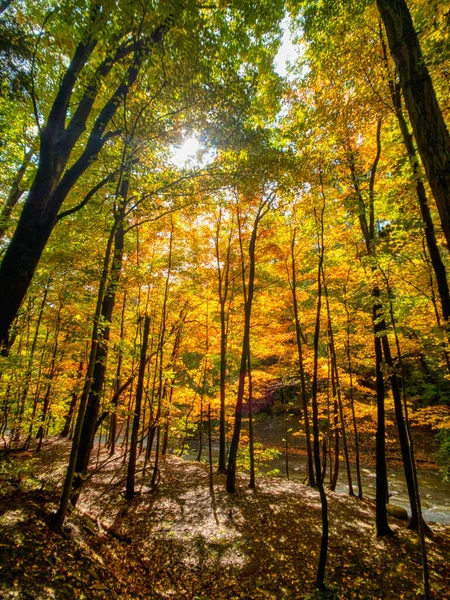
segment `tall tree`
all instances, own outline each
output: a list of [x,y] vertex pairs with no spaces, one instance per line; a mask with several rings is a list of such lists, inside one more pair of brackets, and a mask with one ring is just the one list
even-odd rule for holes
[[[248,371],[250,344],[250,330],[252,306],[254,295],[256,256],[255,252],[258,232],[258,227],[261,221],[270,210],[273,199],[273,192],[268,193],[260,198],[251,232],[248,251],[248,279],[246,283],[245,278],[245,269],[243,268],[244,304],[244,329],[241,350],[241,358],[239,372],[237,400],[236,399],[234,428],[229,453],[226,488],[229,493],[235,492],[235,486],[237,457],[242,421],[243,403],[245,388],[245,381]],[[238,205],[238,224],[240,230],[242,226],[241,219]],[[244,253],[242,249],[242,255],[244,258]]]

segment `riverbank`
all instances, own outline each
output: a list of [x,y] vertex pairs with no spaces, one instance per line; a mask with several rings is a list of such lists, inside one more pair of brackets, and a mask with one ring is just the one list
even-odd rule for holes
[[[302,426],[298,416],[288,416],[287,422],[283,414],[275,415],[267,415],[262,413],[255,416],[254,421],[254,431],[255,439],[262,443],[264,447],[276,448],[283,454],[285,450],[285,441],[287,433],[289,454],[306,456],[306,444]],[[436,459],[438,452],[439,446],[435,433],[429,425],[420,425],[412,424],[411,431],[416,463],[420,469],[439,471],[440,469]],[[376,431],[376,422],[371,420],[361,420],[358,427],[359,450],[361,464],[370,467],[375,466],[376,458],[375,441]],[[387,410],[388,417],[386,427],[386,458],[388,467],[397,468],[402,468],[402,459],[397,430],[392,411]],[[354,463],[355,455],[355,442],[352,428],[347,427],[347,437],[350,459]],[[340,444],[340,452],[343,456],[342,438]]]
[[[68,444],[57,440],[48,441],[39,455],[20,453],[2,473],[0,502],[1,566],[0,595],[5,598],[62,599],[138,599],[285,599],[318,598],[314,585],[320,538],[320,504],[317,492],[297,482],[271,478],[258,478],[256,492],[248,490],[246,477],[238,476],[239,490],[234,496],[224,492],[224,477],[214,474],[214,492],[210,492],[208,466],[187,462],[173,456],[166,457],[161,465],[161,482],[155,493],[149,493],[144,481],[136,498],[128,504],[123,497],[124,466],[120,456],[110,462],[87,483],[78,507],[69,517],[64,537],[52,532],[45,522],[55,508],[65,468]],[[378,539],[374,537],[374,503],[327,492],[330,509],[330,545],[327,575],[331,598],[349,599],[416,598],[421,584],[421,564],[417,535],[405,529],[405,523],[390,517],[390,523],[395,532],[394,538]],[[450,527],[433,525],[433,538],[427,540],[434,598],[445,598],[450,584]],[[100,462],[108,458],[101,453]]]

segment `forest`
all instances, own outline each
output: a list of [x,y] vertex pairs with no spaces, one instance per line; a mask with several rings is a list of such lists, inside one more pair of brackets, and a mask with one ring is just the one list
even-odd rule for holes
[[437,0],[0,0],[0,596],[6,598],[347,599],[448,598],[450,582],[450,12],[447,2]]

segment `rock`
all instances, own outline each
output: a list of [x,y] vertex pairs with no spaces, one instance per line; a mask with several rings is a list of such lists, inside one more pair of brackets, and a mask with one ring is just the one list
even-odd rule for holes
[[405,520],[409,519],[407,511],[403,508],[392,504],[388,504],[386,505],[387,513],[390,515],[399,519]]

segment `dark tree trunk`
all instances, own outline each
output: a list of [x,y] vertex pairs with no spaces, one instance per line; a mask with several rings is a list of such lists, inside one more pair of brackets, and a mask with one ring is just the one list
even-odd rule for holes
[[241,224],[239,219],[239,234],[241,249],[242,271],[244,294],[244,330],[241,353],[241,359],[239,372],[238,391],[235,409],[235,417],[233,434],[230,447],[227,474],[226,489],[229,493],[235,492],[236,468],[237,457],[242,421],[242,413],[246,374],[247,374],[250,344],[250,326],[252,305],[254,293],[255,265],[255,254],[258,226],[261,220],[270,208],[270,201],[264,199],[258,208],[251,235],[249,246],[249,265],[248,286],[245,282],[244,252],[243,250]]
[[285,437],[284,441],[285,443],[285,468],[286,478],[288,479],[290,478],[289,473],[289,440],[288,415],[289,415],[287,403],[286,395],[282,387],[281,392],[282,400],[284,408],[284,413],[285,429],[284,433]]
[[380,294],[379,290],[376,286],[372,291],[373,303],[373,319],[375,354],[376,380],[377,406],[376,456],[376,534],[378,538],[387,535],[392,535],[392,531],[388,525],[386,507],[386,503],[388,498],[386,456],[385,439],[386,435],[385,426],[385,389],[383,377],[382,350],[381,335],[384,330],[380,321],[380,314],[382,311],[382,306],[379,299]]
[[209,482],[210,492],[213,493],[213,468],[212,449],[211,416],[211,405],[209,401],[208,406],[208,449],[209,471]]
[[[381,336],[385,330],[385,325],[380,322],[383,308],[380,299],[380,291],[377,285],[372,288],[372,300],[373,304],[372,317],[374,332],[375,360],[377,407],[376,458],[376,533],[378,537],[392,534],[387,519],[386,503],[388,499],[386,456],[385,439],[386,435],[385,426],[385,390],[382,367],[382,353]],[[377,169],[381,153],[381,120],[378,120],[376,134],[377,152],[371,169],[369,185],[369,204],[368,208],[369,218],[367,220],[367,211],[359,185],[353,153],[349,154],[349,164],[353,186],[359,202],[359,220],[362,234],[366,244],[367,253],[371,258],[376,258],[375,236],[375,213],[374,209],[375,181]],[[376,266],[372,265],[372,271],[376,271]]]
[[71,451],[58,510],[51,518],[51,524],[57,530],[61,529],[67,513],[74,479],[82,428],[85,416],[87,403],[96,359],[97,352],[98,330],[102,306],[107,280],[108,269],[114,236],[112,231],[108,240],[103,264],[102,275],[97,296],[97,301],[94,315],[89,357],[87,364],[87,371],[83,389],[80,399],[78,413],[72,443]]
[[101,316],[102,327],[98,331],[97,349],[95,363],[81,435],[76,467],[77,476],[74,480],[72,502],[76,503],[83,479],[87,472],[98,423],[99,408],[104,386],[109,345],[110,328],[115,302],[117,287],[121,273],[124,247],[124,217],[128,187],[128,178],[126,173],[121,186],[121,194],[122,198],[119,209],[116,215],[112,231],[114,235],[114,251],[107,285],[102,303]]
[[417,529],[420,541],[422,557],[422,569],[424,589],[424,595],[427,600],[430,598],[430,591],[429,570],[427,552],[425,540],[425,533],[431,533],[430,529],[424,521],[422,516],[421,501],[418,482],[416,465],[414,457],[414,447],[411,432],[408,411],[402,355],[394,316],[393,305],[390,295],[388,284],[389,302],[391,321],[394,333],[398,360],[402,382],[402,395],[406,433],[407,437],[407,444],[410,451],[412,470],[414,492],[417,509],[417,523],[410,523],[409,528]]
[[58,350],[60,326],[61,324],[61,316],[62,304],[60,301],[56,322],[55,339],[48,376],[48,381],[46,391],[44,398],[43,407],[41,415],[40,423],[36,437],[39,441],[36,451],[39,452],[41,448],[45,430],[45,426],[50,408],[51,393],[51,389],[56,370],[56,358]]
[[[63,429],[60,434],[61,437],[68,437],[71,427],[72,419],[76,406],[78,398],[78,392],[74,389],[71,396],[71,400],[67,414],[65,417],[65,423]],[[76,388],[78,384],[82,377],[83,373],[84,363],[81,359],[79,365],[77,372],[76,383],[75,387]]]
[[218,290],[220,310],[220,403],[219,430],[219,450],[218,473],[226,473],[226,447],[225,414],[225,398],[227,359],[227,328],[228,320],[226,307],[230,284],[230,266],[231,240],[232,232],[229,233],[225,264],[222,269],[219,243],[222,220],[222,210],[220,209],[219,217],[217,222],[215,242],[218,284]]
[[398,84],[390,74],[386,45],[380,26],[380,36],[382,47],[384,61],[388,75],[388,82],[392,103],[412,171],[413,176],[416,184],[416,192],[421,216],[423,221],[425,237],[429,255],[436,279],[441,305],[443,317],[447,323],[450,319],[450,296],[446,270],[440,254],[436,237],[424,184],[421,176],[419,163],[415,148],[412,134],[410,132],[403,110],[401,92]]
[[144,382],[146,366],[146,358],[148,343],[150,320],[147,314],[144,321],[143,340],[141,349],[137,387],[130,446],[125,499],[130,500],[134,497],[134,493],[136,462],[138,435],[142,401],[144,386]]
[[[113,410],[111,415],[110,428],[110,432],[109,434],[110,438],[109,443],[111,456],[115,455],[115,448],[117,436],[117,412],[120,396],[119,392],[120,388],[122,365],[122,346],[120,345],[119,347],[115,381],[114,386],[114,396],[112,402]],[[123,299],[121,316],[120,337],[120,342],[123,341],[125,332],[124,328],[126,303],[127,299],[127,293],[125,289]]]
[[386,30],[391,53],[395,61],[406,105],[419,151],[439,213],[444,234],[450,249],[450,138],[440,109],[429,73],[422,55],[419,42],[408,7],[405,0],[376,0]]
[[254,445],[253,420],[253,384],[251,366],[251,361],[250,348],[248,348],[247,356],[248,362],[248,400],[249,422],[249,446],[250,468],[250,475],[249,488],[254,489],[255,487],[255,468]]
[[297,275],[295,250],[296,230],[294,229],[291,241],[291,258],[292,272],[289,278],[293,302],[293,308],[295,325],[299,367],[301,387],[302,403],[305,426],[305,431],[308,461],[308,485],[315,487],[316,483],[315,480],[313,454],[311,442],[311,436],[308,409],[308,399],[306,390],[306,386],[303,357],[302,332],[299,319],[298,304],[296,288],[297,286]]
[[347,289],[345,286],[344,295],[344,306],[347,317],[347,326],[346,330],[347,332],[346,349],[349,379],[349,385],[350,403],[352,415],[353,430],[355,446],[355,460],[358,488],[358,498],[361,500],[363,496],[363,491],[362,487],[360,463],[359,443],[354,400],[353,379],[353,373],[351,357],[350,336],[350,315],[347,303]]
[[201,459],[203,447],[203,410],[204,390],[204,386],[206,374],[206,368],[205,368],[201,394],[200,395],[200,408],[199,412],[198,431],[198,450],[196,460],[197,462],[201,462]]
[[[324,287],[326,302],[329,337],[329,344],[331,356],[332,380],[334,389],[333,392],[335,396],[335,415],[338,410],[339,412],[339,418],[341,425],[342,438],[346,465],[347,478],[350,496],[354,496],[350,466],[350,462],[348,448],[346,428],[344,416],[339,375],[337,365],[337,359],[334,341],[334,334],[332,326],[331,316],[328,293],[328,289],[325,283],[325,276],[323,273],[324,282],[323,287]],[[339,461],[339,445],[335,451],[337,454],[337,466]],[[336,477],[336,484],[337,482],[337,475]]]
[[[38,318],[29,357],[27,370],[25,378],[24,387],[22,394],[22,401],[24,405],[27,396],[32,372],[32,367],[34,355],[36,348],[40,326],[46,302],[47,296],[51,281],[51,277],[49,277],[45,288],[41,306],[39,311]],[[30,424],[28,436],[24,446],[28,450],[32,435],[33,432],[34,420],[37,408],[37,398],[36,396],[33,406],[32,418]],[[47,338],[48,336],[48,330],[47,332]]]
[[322,533],[318,566],[316,578],[316,585],[321,590],[325,590],[325,572],[327,560],[329,530],[328,517],[328,507],[326,494],[324,488],[321,470],[320,457],[319,426],[317,393],[318,391],[318,362],[320,327],[320,321],[322,297],[322,270],[324,251],[324,231],[323,218],[325,206],[325,197],[324,204],[321,211],[321,216],[317,224],[320,230],[318,233],[319,259],[317,279],[317,303],[313,345],[314,353],[312,391],[313,435],[313,449],[316,481],[320,497],[321,505]]
[[[159,361],[158,376],[157,409],[153,422],[150,427],[148,444],[146,451],[146,461],[150,456],[154,437],[156,433],[156,443],[155,456],[151,486],[152,489],[156,488],[159,478],[159,470],[158,466],[160,449],[160,421],[165,387],[163,374],[164,370],[164,348],[166,341],[167,319],[167,308],[169,296],[170,281],[172,269],[173,237],[174,233],[174,224],[172,219],[169,246],[168,262],[161,319],[161,325],[160,336],[157,351],[158,360],[157,365]],[[155,378],[153,388],[156,380]]]

